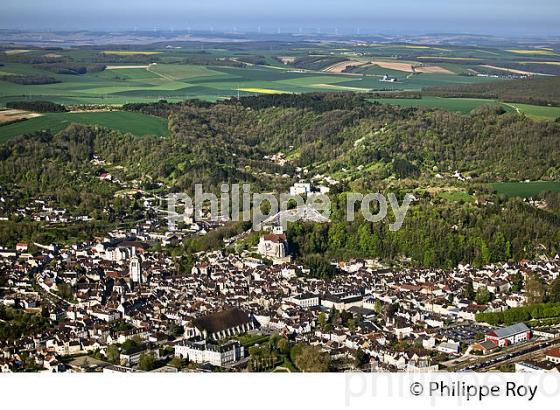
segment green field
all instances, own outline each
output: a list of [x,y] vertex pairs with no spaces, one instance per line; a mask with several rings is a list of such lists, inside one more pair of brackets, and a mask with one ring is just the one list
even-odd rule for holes
[[487,104],[500,104],[508,111],[513,111],[512,107],[499,103],[495,100],[471,98],[447,98],[426,96],[419,99],[393,98],[382,98],[374,99],[370,100],[386,104],[392,104],[404,107],[415,107],[422,106],[466,113],[468,113],[474,109]]
[[497,183],[490,184],[491,188],[502,194],[509,196],[529,197],[533,197],[543,192],[560,192],[560,181],[538,181],[534,182],[519,182]]
[[443,191],[445,192],[440,192],[436,195],[440,198],[444,199],[448,201],[453,201],[474,202],[474,200],[473,196],[466,193],[467,192],[455,191]]
[[57,132],[65,128],[72,123],[77,123],[91,125],[97,125],[124,132],[128,132],[140,136],[149,135],[168,136],[167,120],[157,117],[145,115],[140,113],[119,111],[113,111],[109,112],[90,112],[68,113],[49,113],[42,116],[2,126],[0,126],[0,144],[16,136],[42,130],[50,130],[53,132]]
[[[27,63],[0,51],[0,76],[17,75],[55,78],[59,83],[35,85],[26,85],[0,80],[0,106],[14,100],[45,100],[68,105],[119,105],[136,102],[152,102],[163,99],[174,102],[190,99],[216,101],[237,96],[278,93],[335,92],[362,92],[421,91],[424,87],[486,83],[497,79],[475,75],[477,65],[521,62],[527,65],[538,62],[538,56],[494,48],[485,48],[404,44],[375,44],[346,45],[326,42],[315,44],[297,43],[275,47],[264,42],[241,50],[237,45],[214,46],[207,49],[170,49],[147,46],[134,50],[109,47],[105,50],[83,47],[56,50],[56,55],[79,64],[92,64],[102,56],[120,58],[106,63],[106,70],[99,72],[90,72],[80,75],[60,74],[42,69],[40,64]],[[419,100],[379,98],[375,101],[404,106],[423,106],[467,113],[481,105],[496,102],[483,99],[425,97]],[[329,58],[366,63],[363,67],[354,67],[357,71],[341,73],[328,72],[326,67],[321,70],[301,68],[293,63],[282,63],[277,57],[303,58],[312,54]],[[508,111],[518,111],[536,119],[554,119],[560,116],[560,108],[500,103]],[[372,61],[394,62],[415,65],[439,66],[450,71],[435,73],[412,73],[371,65]],[[0,136],[19,129],[26,130],[33,125],[40,127],[56,127],[49,115],[22,125],[14,125],[0,131]],[[43,59],[47,54],[47,50],[31,48],[20,55]],[[238,68],[243,58],[260,56],[262,65],[249,64]],[[551,67],[560,62],[560,57],[547,55],[546,59]],[[397,78],[396,82],[380,81],[385,74]],[[157,60],[133,60],[139,55]],[[197,58],[203,58],[204,63],[196,63]],[[104,122],[118,129],[123,127]]]
[[[173,101],[195,98],[211,101],[238,95],[245,95],[259,94],[258,90],[273,90],[277,92],[293,93],[337,91],[355,91],[420,90],[424,87],[439,85],[487,82],[487,78],[449,74],[424,74],[409,76],[402,72],[393,72],[379,68],[370,70],[366,75],[355,75],[312,70],[298,70],[280,63],[269,55],[266,60],[270,65],[235,67],[170,63],[107,64],[108,68],[101,72],[96,72],[79,75],[56,74],[42,70],[31,64],[7,62],[0,69],[3,75],[11,74],[43,76],[47,75],[61,81],[61,83],[37,85],[22,85],[0,80],[0,104],[15,100],[28,99],[42,99],[64,104],[111,104],[118,105],[133,102],[146,102],[162,99]],[[379,80],[386,72],[399,78],[398,83],[387,83]],[[163,50],[158,56],[163,61],[173,61],[172,54]],[[84,52],[68,51],[67,55],[84,57]],[[222,53],[212,50],[218,56],[226,56],[227,52]],[[130,53],[123,52],[125,56]]]
[[515,111],[526,115],[531,118],[538,120],[554,120],[560,117],[560,107],[550,107],[533,105],[516,103],[507,103],[495,100],[479,98],[447,98],[431,96],[425,96],[420,99],[404,98],[376,98],[370,100],[380,103],[398,105],[404,107],[417,107],[421,106],[465,113],[468,113],[474,109],[486,104],[498,104],[505,110],[509,112]]
[[530,117],[535,119],[548,120],[554,120],[560,117],[560,107],[556,107],[540,106],[524,104],[516,103],[503,103],[506,105],[525,114]]

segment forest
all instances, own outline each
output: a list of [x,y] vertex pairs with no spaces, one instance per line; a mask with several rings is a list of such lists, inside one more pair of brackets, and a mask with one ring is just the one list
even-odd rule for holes
[[68,111],[64,105],[53,103],[54,102],[33,100],[31,101],[25,100],[23,101],[10,101],[6,103],[6,108],[11,109],[17,109],[21,110],[32,111],[41,113],[54,112],[66,112]]
[[[330,260],[351,258],[380,258],[389,262],[431,267],[452,267],[462,262],[478,266],[491,262],[516,261],[544,254],[553,256],[560,251],[560,215],[555,194],[543,193],[541,199],[550,202],[550,207],[538,208],[518,198],[495,194],[485,184],[495,181],[554,180],[560,179],[560,122],[539,122],[489,106],[480,108],[467,115],[419,108],[405,108],[369,103],[365,97],[354,94],[317,94],[313,95],[275,95],[243,98],[215,104],[197,102],[141,104],[127,105],[125,109],[168,118],[171,136],[166,138],[146,136],[142,138],[93,126],[73,125],[53,136],[49,131],[19,137],[0,146],[0,185],[16,199],[15,207],[33,198],[48,196],[75,214],[87,214],[101,227],[122,219],[131,221],[142,216],[134,200],[115,200],[115,187],[96,178],[104,169],[89,162],[95,155],[126,170],[119,177],[125,180],[139,180],[145,190],[157,189],[156,181],[168,185],[174,192],[192,192],[194,184],[202,183],[206,190],[218,192],[221,183],[251,183],[253,192],[284,192],[300,178],[295,169],[306,169],[308,179],[314,175],[332,175],[340,182],[331,189],[331,224],[293,224],[287,233],[291,249],[297,258],[315,267],[317,275],[331,275]],[[344,212],[345,194],[350,191],[367,192],[393,192],[401,199],[406,192],[415,192],[416,198],[400,231],[391,232],[386,224],[373,224],[362,219],[347,223]],[[185,242],[185,254],[218,245],[224,236],[220,234]],[[283,152],[291,160],[282,166],[264,157]],[[0,230],[0,241],[11,243],[14,239],[13,231]],[[450,199],[437,193],[442,189],[462,193]],[[449,175],[458,170],[470,179],[462,181],[454,179]],[[40,227],[26,222],[27,236],[32,236]]]

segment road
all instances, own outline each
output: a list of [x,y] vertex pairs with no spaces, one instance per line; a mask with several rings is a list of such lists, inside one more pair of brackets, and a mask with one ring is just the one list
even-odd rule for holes
[[66,310],[70,306],[70,302],[67,301],[59,296],[47,291],[43,287],[39,286],[42,281],[39,276],[44,268],[44,264],[38,267],[33,269],[31,272],[34,281],[36,285],[36,288],[42,299],[50,304],[51,306],[61,308],[59,309]]

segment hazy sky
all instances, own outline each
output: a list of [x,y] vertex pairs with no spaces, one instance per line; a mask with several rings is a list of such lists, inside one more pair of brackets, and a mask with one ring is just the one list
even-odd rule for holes
[[151,0],[0,0],[0,28],[45,29],[108,29],[119,30],[136,28],[141,29],[201,29],[257,31],[270,32],[299,32],[316,32],[319,28],[322,32],[359,33],[400,33],[407,34],[451,32],[509,35],[560,35],[560,0],[313,0]]

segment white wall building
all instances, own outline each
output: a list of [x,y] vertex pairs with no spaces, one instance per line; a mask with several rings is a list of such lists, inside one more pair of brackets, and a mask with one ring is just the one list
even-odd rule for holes
[[217,345],[208,343],[203,340],[198,342],[185,341],[175,346],[175,356],[184,358],[196,363],[209,363],[215,366],[221,367],[227,365],[233,364],[244,357],[244,347],[236,341],[231,341],[223,345]]

